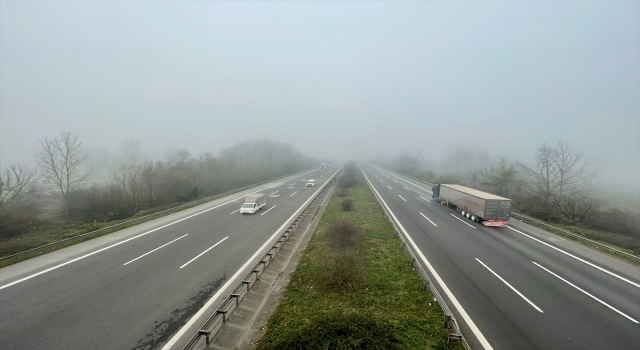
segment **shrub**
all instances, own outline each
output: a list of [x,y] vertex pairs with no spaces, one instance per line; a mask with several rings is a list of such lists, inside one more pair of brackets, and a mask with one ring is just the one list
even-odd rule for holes
[[344,197],[348,195],[349,194],[349,190],[347,189],[340,189],[336,191],[337,196],[340,197]]
[[294,333],[288,333],[276,343],[270,344],[261,342],[257,348],[261,349],[348,349],[400,349],[400,342],[395,335],[393,328],[388,322],[378,321],[373,317],[366,315],[333,313],[312,319],[308,324]]
[[357,179],[356,179],[354,174],[349,174],[345,173],[339,178],[338,183],[338,188],[342,189],[346,189],[351,187],[358,183]]
[[354,205],[354,201],[351,199],[345,199],[341,201],[341,209],[344,211],[350,211],[353,209]]
[[359,229],[357,225],[353,222],[348,220],[338,220],[330,224],[326,232],[328,246],[334,249],[355,248],[357,244],[357,237]]
[[321,286],[329,289],[352,290],[356,288],[359,270],[358,257],[356,251],[351,249],[345,249],[347,250],[335,251],[328,254],[325,267],[320,274],[318,280]]
[[326,232],[327,238],[327,244],[331,250],[326,259],[326,266],[319,277],[320,284],[327,288],[343,289],[350,290],[354,289],[357,281],[359,265],[357,257],[357,253],[354,248],[357,246],[357,238],[359,229],[354,222],[346,220],[338,220],[329,225]]

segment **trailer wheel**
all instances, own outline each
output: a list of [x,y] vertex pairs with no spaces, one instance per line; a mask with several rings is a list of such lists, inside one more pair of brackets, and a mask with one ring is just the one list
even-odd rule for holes
[[472,215],[471,218],[472,221],[476,222],[477,218],[475,215]]
[[470,213],[467,212],[466,215],[467,218],[470,218]]
[[463,216],[465,216],[465,212],[463,209],[461,212],[462,217]]

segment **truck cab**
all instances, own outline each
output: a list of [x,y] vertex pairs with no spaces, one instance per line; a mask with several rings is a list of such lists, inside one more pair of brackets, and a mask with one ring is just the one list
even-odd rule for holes
[[259,211],[258,204],[256,203],[243,203],[240,209],[240,213],[242,214],[246,213],[250,214],[254,214],[258,209]]
[[435,199],[439,202],[439,196],[440,188],[440,184],[435,184],[432,188],[432,198]]
[[266,205],[266,195],[262,193],[256,193],[247,196],[245,202],[241,206],[240,210],[240,214],[254,214],[259,210]]

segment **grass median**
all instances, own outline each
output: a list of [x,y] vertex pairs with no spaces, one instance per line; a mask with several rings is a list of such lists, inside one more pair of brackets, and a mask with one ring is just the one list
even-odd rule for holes
[[[268,323],[265,334],[258,344],[259,349],[463,349],[459,341],[447,346],[447,333],[443,326],[443,314],[430,292],[424,291],[422,278],[411,266],[410,258],[400,247],[400,242],[387,222],[381,209],[360,173],[351,168],[351,176],[358,181],[347,191],[336,191],[328,203],[323,215],[289,283],[281,301]],[[353,200],[350,205],[343,205],[345,200]]]

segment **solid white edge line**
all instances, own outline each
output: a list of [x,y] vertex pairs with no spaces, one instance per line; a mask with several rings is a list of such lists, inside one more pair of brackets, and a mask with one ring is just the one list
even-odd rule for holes
[[406,198],[405,200],[401,195],[398,195],[398,196],[406,202]]
[[262,212],[261,216],[264,215],[277,206],[275,204],[274,206],[270,208],[263,213]]
[[474,229],[476,228],[463,220],[459,218],[453,214],[450,213],[451,217],[452,216],[456,219],[460,221],[470,227]]
[[290,195],[290,197],[296,194],[297,193],[299,192],[297,191],[296,191]]
[[437,227],[437,225],[422,213],[420,212],[419,211],[420,215],[421,215],[431,223],[435,226]]
[[234,211],[229,214],[233,214],[239,211],[241,209],[238,209]]
[[431,201],[426,198],[421,196],[419,197],[427,201],[428,202],[429,202]]
[[[185,220],[220,207],[227,204],[234,202],[251,194],[259,192],[270,187],[266,187],[226,202],[213,207],[209,208],[175,221],[138,235],[100,249],[73,259],[36,273],[10,283],[0,286],[0,290],[25,281],[51,271],[67,265],[98,253],[112,248],[127,242],[138,238]],[[308,174],[308,172],[292,177],[295,178]],[[284,183],[284,181],[279,183]]]
[[[328,182],[324,182],[326,183],[321,187],[300,207],[280,226],[270,238],[265,241],[265,242],[236,272],[207,302],[196,314],[191,317],[187,323],[163,346],[161,350],[170,350],[171,348],[188,330],[206,311],[226,290],[230,285],[248,266],[259,254],[274,239],[293,217],[294,217],[310,202],[317,192],[327,185]],[[334,175],[342,169],[341,166],[333,175]]]
[[[558,251],[599,270],[626,282],[636,287],[640,288],[640,284],[632,281],[624,277],[618,275],[594,264],[589,262],[574,255],[547,243],[520,231],[509,226],[506,227],[525,236]],[[430,192],[433,192],[414,184],[409,181],[403,180],[414,185]],[[386,171],[372,164],[370,165],[374,167],[386,172]],[[398,179],[403,179],[393,174],[389,172],[392,176],[396,176]]]
[[141,258],[170,244],[188,235],[189,234],[186,234],[173,240],[165,244],[146,253],[138,257],[123,264],[123,266],[128,265],[128,264],[137,260]]
[[450,290],[420,250],[399,221],[395,216],[384,200],[375,188],[363,171],[362,173],[382,202],[385,207],[398,225],[413,248],[418,254],[420,258],[425,264],[440,286],[444,292],[449,298],[453,304],[483,347],[488,350],[493,349],[487,340],[466,312]]
[[541,313],[545,313],[543,311],[516,289],[500,276],[491,269],[485,264],[477,258],[475,258],[475,259],[494,275],[498,278],[511,289],[523,299],[527,302],[538,311]]
[[565,251],[547,243],[520,231],[509,226],[506,227],[510,229],[538,242],[558,251],[577,260],[604,272],[608,274],[626,282],[639,288],[640,288],[640,284],[634,282],[616,274],[596,265]]
[[594,296],[577,286],[551,271],[544,267],[534,261],[531,262],[554,276],[568,284],[576,289],[577,289],[590,297],[604,305],[637,324],[639,324],[640,322],[634,319],[620,311],[608,304]]
[[201,253],[180,267],[180,269],[181,269],[188,265],[195,260],[206,253],[207,252],[215,247],[230,237],[228,236],[224,238],[223,239]]

